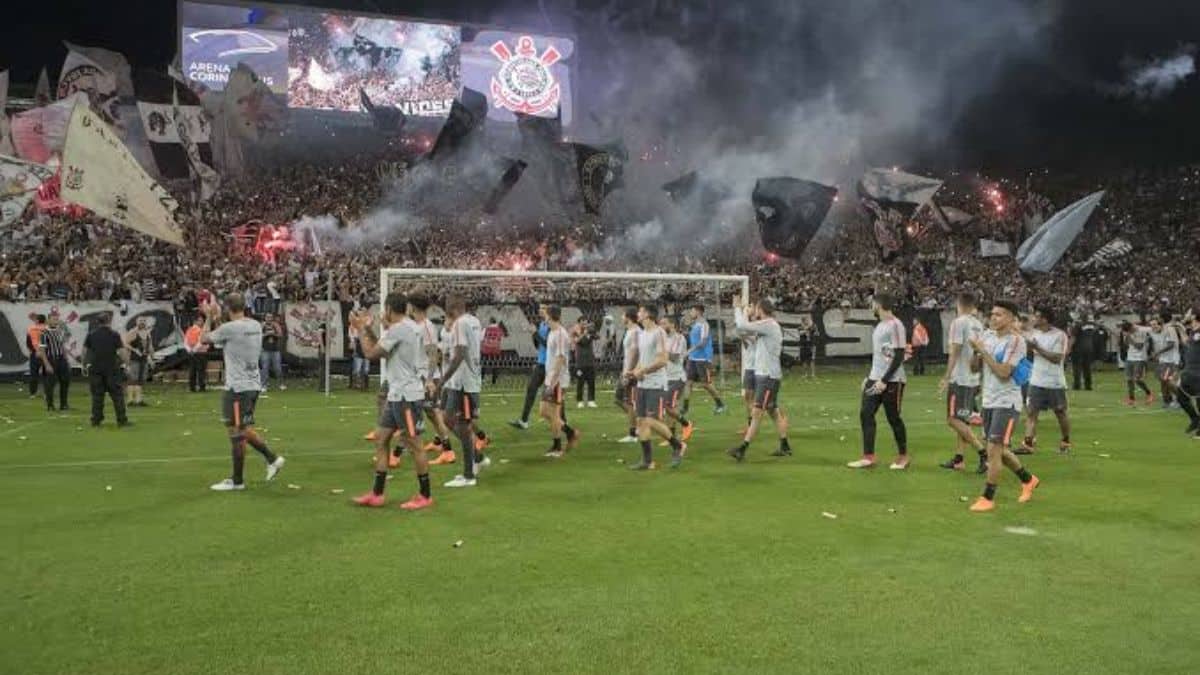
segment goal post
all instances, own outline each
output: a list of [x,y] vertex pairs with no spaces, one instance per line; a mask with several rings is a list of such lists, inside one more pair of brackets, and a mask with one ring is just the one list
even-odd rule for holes
[[[621,308],[644,303],[654,304],[677,316],[693,304],[707,305],[706,318],[711,324],[720,387],[724,389],[727,351],[725,322],[732,323],[732,310],[727,300],[737,294],[748,303],[750,278],[745,275],[720,275],[664,273],[436,269],[408,268],[382,268],[379,273],[379,302],[382,309],[387,295],[394,290],[421,292],[439,299],[452,294],[462,295],[470,306],[486,310],[478,317],[486,325],[490,317],[508,317],[523,328],[536,329],[536,320],[522,310],[538,303],[560,304],[564,309],[564,323],[585,316],[595,317],[602,313],[603,329],[610,332],[605,337],[617,337]],[[507,352],[514,352],[513,346],[521,347],[506,364],[515,368],[530,362],[529,346],[519,341],[525,336],[514,333],[515,326],[508,326]]]

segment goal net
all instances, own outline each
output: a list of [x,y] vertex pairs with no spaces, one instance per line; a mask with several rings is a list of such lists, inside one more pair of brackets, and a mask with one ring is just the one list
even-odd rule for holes
[[389,269],[380,270],[380,307],[388,292],[423,293],[436,301],[429,314],[439,323],[443,315],[440,305],[450,295],[460,295],[485,328],[496,325],[502,337],[497,348],[484,345],[483,365],[486,379],[491,380],[491,374],[526,373],[536,362],[538,350],[533,338],[539,323],[538,304],[556,304],[562,308],[562,323],[570,330],[582,322],[592,331],[595,369],[602,382],[610,382],[619,373],[622,363],[621,342],[624,332],[622,317],[627,308],[645,304],[657,305],[661,316],[674,316],[685,335],[692,322],[690,307],[702,304],[713,340],[715,379],[723,389],[728,372],[738,373],[739,352],[734,337],[731,301],[734,296],[749,297],[749,276],[726,275],[419,269]]

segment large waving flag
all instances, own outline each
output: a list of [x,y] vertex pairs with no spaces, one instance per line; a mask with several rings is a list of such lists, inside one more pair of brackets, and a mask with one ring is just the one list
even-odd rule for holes
[[44,165],[6,156],[0,156],[0,228],[6,227],[19,218],[33,199],[38,188],[54,175],[54,169]]
[[1021,272],[1049,272],[1058,262],[1066,250],[1075,240],[1104,195],[1104,191],[1098,191],[1081,199],[1056,213],[1038,228],[1036,232],[1022,243],[1018,250],[1016,258]]
[[874,223],[876,237],[886,260],[898,253],[903,246],[905,222],[912,218],[920,208],[931,201],[933,196],[943,184],[941,180],[889,169],[876,168],[866,171],[857,186],[861,205],[870,215]]
[[212,154],[210,142],[211,126],[200,104],[199,98],[183,84],[166,74],[147,70],[139,70],[136,75],[135,83],[137,107],[155,163],[161,176],[166,179],[187,179],[194,171],[176,122],[177,110],[187,121],[190,140],[194,143],[202,162],[212,165]]
[[179,205],[162,186],[149,177],[112,128],[86,106],[79,105],[74,108],[68,129],[62,164],[61,193],[63,200],[82,206],[109,220],[179,246],[183,245],[182,231],[173,216]]
[[753,190],[752,199],[763,245],[767,250],[789,258],[799,258],[821,226],[837,194],[837,188],[806,180],[790,177],[759,178]]
[[11,124],[11,136],[14,149],[19,157],[37,163],[46,164],[54,154],[61,154],[71,114],[77,103],[87,106],[88,98],[86,93],[78,92],[71,97],[14,115]]

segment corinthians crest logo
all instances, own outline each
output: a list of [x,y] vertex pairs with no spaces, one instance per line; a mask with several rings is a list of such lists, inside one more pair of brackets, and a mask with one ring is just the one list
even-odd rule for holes
[[495,106],[519,113],[535,114],[554,109],[560,101],[560,86],[549,68],[563,57],[552,44],[539,55],[534,40],[531,36],[520,36],[517,41],[514,53],[504,41],[498,41],[492,45],[491,51],[502,64],[491,80],[491,91]]

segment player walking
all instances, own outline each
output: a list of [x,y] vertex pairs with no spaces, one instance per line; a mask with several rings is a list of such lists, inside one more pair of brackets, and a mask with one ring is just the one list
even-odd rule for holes
[[698,383],[713,399],[715,403],[714,414],[723,414],[726,409],[719,394],[712,383],[711,364],[713,356],[713,346],[710,328],[704,314],[705,306],[697,304],[692,307],[692,322],[689,339],[690,349],[688,353],[687,370],[687,384],[684,398],[683,413],[688,414],[693,386]]
[[906,379],[903,362],[906,345],[905,329],[902,322],[893,314],[894,300],[891,296],[880,294],[873,298],[873,310],[879,321],[872,334],[872,365],[870,373],[864,382],[860,413],[863,447],[863,454],[860,459],[847,463],[849,468],[860,469],[873,468],[875,463],[876,415],[880,406],[884,408],[886,417],[892,429],[899,455],[888,468],[895,470],[905,470],[909,464],[906,427],[901,417],[902,402]]
[[564,453],[564,436],[566,440],[566,450],[573,450],[577,445],[579,438],[578,432],[565,422],[564,415],[565,394],[570,384],[570,368],[569,355],[572,345],[570,334],[561,324],[561,308],[555,304],[545,308],[545,315],[548,320],[549,330],[546,339],[546,378],[544,382],[541,416],[549,423],[553,445],[544,455],[548,457],[561,458]]
[[651,470],[657,468],[652,456],[652,435],[656,434],[667,440],[672,450],[671,468],[680,467],[687,446],[677,438],[662,421],[665,411],[667,391],[667,381],[666,366],[669,360],[665,332],[658,325],[658,308],[644,305],[638,309],[638,317],[641,328],[636,345],[636,366],[630,374],[637,383],[636,402],[637,413],[637,436],[642,448],[642,458],[640,462],[632,466],[632,470]]
[[1026,431],[1023,443],[1013,454],[1033,454],[1036,444],[1036,432],[1039,413],[1045,410],[1052,410],[1057,419],[1061,434],[1059,451],[1063,453],[1069,452],[1071,448],[1065,365],[1068,349],[1068,335],[1055,326],[1053,310],[1046,307],[1037,307],[1035,311],[1032,330],[1028,343],[1029,352],[1033,354],[1033,364],[1027,403]]
[[1143,390],[1145,394],[1145,400],[1148,405],[1154,401],[1154,395],[1144,381],[1149,350],[1150,330],[1145,326],[1124,322],[1121,327],[1121,341],[1126,350],[1125,361],[1125,371],[1127,386],[1127,394],[1126,405],[1135,406],[1135,385]]
[[988,472],[983,493],[970,507],[971,512],[987,512],[995,509],[995,495],[1002,468],[1006,466],[1017,475],[1023,486],[1018,501],[1024,503],[1030,500],[1040,481],[1026,469],[1009,447],[1022,404],[1021,385],[1014,376],[1018,365],[1027,353],[1027,345],[1016,329],[1017,306],[1011,302],[997,301],[991,311],[990,321],[992,332],[972,339],[970,343],[976,353],[974,361],[975,367],[982,369],[982,379],[984,431],[988,444]]
[[[619,443],[633,443],[638,441],[637,434],[637,420],[636,409],[637,383],[631,374],[636,366],[637,345],[641,330],[638,321],[638,310],[634,308],[627,308],[624,313],[623,320],[625,331],[622,342],[623,365],[622,372],[616,386],[616,404],[626,412],[629,424],[628,435],[618,440]],[[686,401],[684,408],[686,413]]]
[[[676,320],[672,317],[663,317],[659,324],[665,333],[668,355],[666,374],[668,381],[666,415],[672,419],[671,433],[676,434],[676,424],[681,426],[681,440],[690,441],[694,428],[693,424],[687,420],[681,408],[686,376],[684,362],[687,351],[686,338],[678,331]],[[660,445],[667,445],[664,440]]]
[[400,292],[391,292],[384,302],[385,333],[379,337],[372,326],[364,326],[362,338],[364,357],[373,360],[386,358],[386,377],[388,384],[385,406],[378,421],[374,481],[371,491],[352,500],[361,506],[380,507],[385,504],[384,493],[388,474],[389,446],[394,433],[399,430],[401,441],[412,453],[419,492],[400,507],[406,510],[425,509],[433,504],[427,458],[416,427],[425,395],[425,388],[420,376],[419,365],[424,343],[419,326],[410,318],[413,311],[424,313],[429,305],[428,299],[418,296],[407,298]]
[[957,315],[950,325],[949,334],[949,354],[945,376],[941,379],[940,388],[947,393],[947,423],[955,434],[956,447],[955,456],[939,466],[956,471],[964,467],[964,452],[967,447],[975,448],[979,459],[977,474],[984,474],[987,469],[987,456],[985,444],[975,436],[971,428],[971,418],[981,376],[972,370],[974,351],[970,344],[971,338],[981,336],[984,327],[977,317],[977,301],[973,294],[964,292],[959,294],[956,300]]
[[1176,388],[1177,398],[1181,407],[1188,416],[1191,423],[1185,432],[1196,439],[1200,439],[1200,413],[1197,409],[1197,397],[1200,397],[1200,305],[1193,308],[1187,322],[1188,334],[1184,355],[1184,364],[1179,376],[1178,384]]
[[532,336],[537,350],[537,360],[529,375],[522,412],[519,418],[509,422],[510,426],[520,430],[527,430],[529,426],[529,418],[540,387],[544,384],[546,373],[546,340],[549,330],[549,324],[546,317],[546,305],[539,304],[537,310],[540,323]]
[[445,484],[446,487],[472,487],[476,485],[478,472],[491,464],[490,458],[482,454],[483,445],[478,442],[482,435],[477,428],[482,382],[482,353],[483,327],[477,317],[467,312],[464,299],[456,296],[448,299],[446,305],[447,316],[453,327],[451,341],[452,356],[443,374],[445,412],[462,446],[464,472]]
[[782,329],[774,317],[774,308],[768,299],[761,299],[747,311],[740,297],[735,297],[734,302],[736,331],[741,335],[754,337],[755,348],[753,357],[754,385],[754,407],[750,423],[744,434],[741,444],[726,452],[740,463],[744,460],[747,449],[757,433],[763,414],[769,414],[779,434],[780,446],[771,456],[784,457],[792,454],[788,439],[788,421],[782,410],[778,409],[778,398],[782,375],[781,359],[783,339]]
[[1163,408],[1172,408],[1175,400],[1173,383],[1179,372],[1180,362],[1180,339],[1173,325],[1170,324],[1171,316],[1165,312],[1159,317],[1151,320],[1151,360],[1156,361],[1156,374],[1159,381]]
[[248,442],[267,462],[266,481],[273,480],[285,464],[284,458],[273,453],[254,429],[256,405],[261,388],[258,365],[262,346],[262,328],[260,323],[247,317],[245,299],[239,294],[232,294],[226,298],[225,304],[230,320],[214,328],[220,309],[216,304],[205,305],[205,323],[200,340],[223,350],[225,389],[223,396],[223,418],[230,441],[232,454],[232,476],[210,486],[213,491],[240,491],[245,489],[243,473],[245,456],[245,446]]

